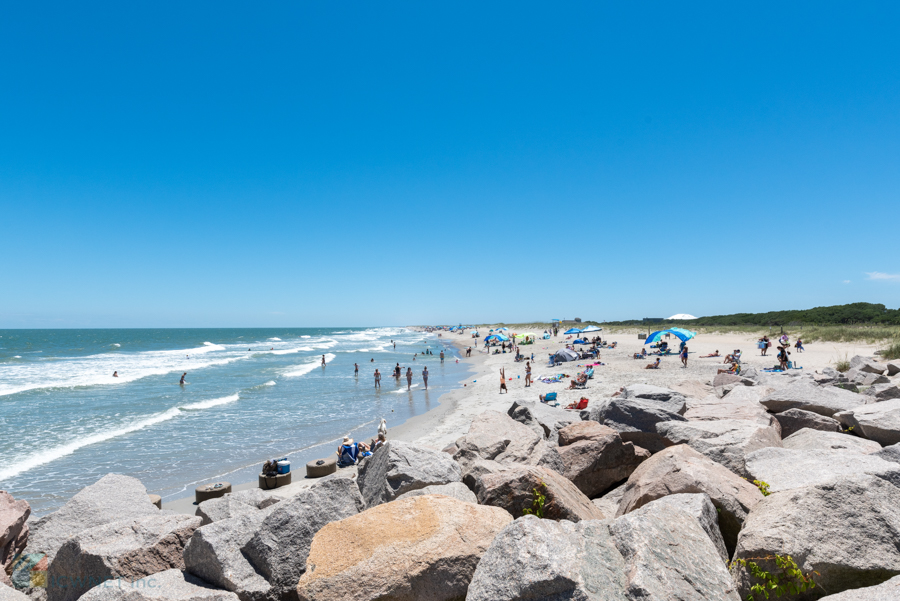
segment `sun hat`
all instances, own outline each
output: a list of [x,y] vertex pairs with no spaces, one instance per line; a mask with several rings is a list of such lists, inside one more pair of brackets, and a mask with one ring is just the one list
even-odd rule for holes
[[343,439],[343,444],[353,444],[353,439],[348,436],[345,436]]

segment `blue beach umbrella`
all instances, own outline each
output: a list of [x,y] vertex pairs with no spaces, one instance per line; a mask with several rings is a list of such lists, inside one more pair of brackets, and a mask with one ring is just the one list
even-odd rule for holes
[[649,335],[646,341],[646,344],[650,344],[658,342],[665,334],[672,334],[684,342],[694,337],[697,334],[680,328],[674,328],[670,329],[655,332]]
[[582,330],[583,333],[598,331],[602,331],[602,328],[593,325],[589,325]]
[[574,334],[578,334],[582,333],[582,330],[577,328],[572,328],[564,332],[565,335]]

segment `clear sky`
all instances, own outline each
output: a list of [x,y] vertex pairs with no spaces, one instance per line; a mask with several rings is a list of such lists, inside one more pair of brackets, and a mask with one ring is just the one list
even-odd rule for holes
[[900,3],[828,1],[784,3],[658,2],[212,2],[6,3],[0,23],[0,241],[0,327],[293,326],[477,322],[581,317],[596,320],[789,309],[861,301],[900,305],[900,34]]

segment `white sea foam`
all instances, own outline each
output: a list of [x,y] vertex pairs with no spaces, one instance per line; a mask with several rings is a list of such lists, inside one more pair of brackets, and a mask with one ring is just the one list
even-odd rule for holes
[[268,339],[270,341],[281,341],[281,339],[276,337],[273,337]]
[[[408,392],[408,390],[406,389],[402,389],[400,390],[394,391],[395,394],[399,394],[401,393]],[[412,384],[410,388],[410,390],[416,388],[420,386],[419,384]]]
[[300,338],[311,338],[311,336],[309,335],[301,335]]
[[29,454],[9,462],[6,466],[0,469],[0,481],[13,477],[26,471],[60,458],[71,454],[84,447],[102,442],[164,422],[176,417],[182,412],[176,407],[163,412],[132,423],[128,425],[84,437],[80,437],[76,440],[50,449]]
[[270,380],[262,385],[263,386],[272,386],[276,385],[276,382],[274,380]]
[[217,398],[181,406],[180,409],[187,410],[198,410],[205,409],[233,402],[239,400],[239,394],[235,392],[235,394],[224,397]]
[[[281,374],[285,377],[299,377],[307,374],[315,370],[316,368],[321,366],[321,360],[317,358],[309,362],[295,366],[286,371]],[[335,354],[328,353],[324,355],[326,363],[330,362],[335,358]]]
[[112,346],[119,347],[121,347],[121,344],[117,343],[113,343]]
[[[201,347],[184,349],[130,353],[112,352],[82,357],[53,357],[52,361],[30,362],[0,365],[0,396],[8,395],[35,389],[48,389],[82,387],[101,385],[121,385],[150,376],[163,375],[175,372],[188,372],[249,358],[246,353],[227,352],[223,346],[206,343]],[[112,378],[113,371],[118,371],[118,377]]]

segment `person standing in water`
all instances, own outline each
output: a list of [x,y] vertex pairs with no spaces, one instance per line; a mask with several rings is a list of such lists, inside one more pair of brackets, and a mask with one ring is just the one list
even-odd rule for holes
[[374,373],[375,385],[376,390],[381,388],[380,383],[381,379],[381,375],[377,367]]
[[321,364],[324,368],[326,365],[326,359],[324,353],[322,356]]
[[442,365],[444,362],[444,358],[445,358],[443,349],[440,352],[440,361]]
[[179,384],[183,386],[186,382],[185,383],[186,371],[181,377]]
[[408,390],[411,390],[411,382],[413,378],[413,373],[411,368],[412,367],[408,368],[406,373],[406,377],[408,384]]
[[425,366],[422,373],[424,384],[425,389],[427,390],[428,386],[428,373],[427,366]]
[[357,376],[358,376],[358,374],[359,368],[357,363],[354,363],[354,375]]
[[114,377],[118,377],[118,375],[117,371],[114,371],[113,376]]

